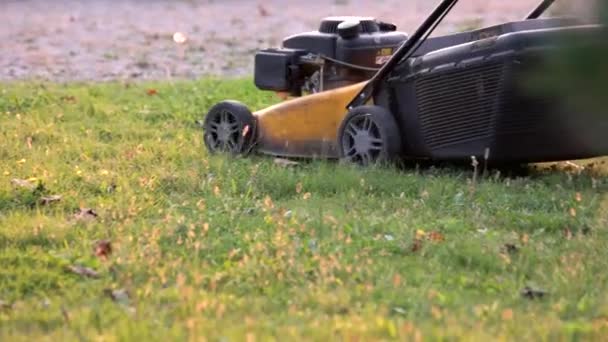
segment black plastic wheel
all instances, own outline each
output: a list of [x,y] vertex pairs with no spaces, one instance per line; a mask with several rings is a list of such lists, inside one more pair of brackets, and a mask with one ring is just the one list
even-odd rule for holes
[[222,101],[211,108],[205,118],[203,126],[204,134],[204,142],[210,153],[227,153],[235,155],[244,154],[250,151],[254,136],[256,120],[252,113],[245,105],[235,101]]
[[377,106],[360,106],[351,110],[341,124],[338,135],[338,141],[341,158],[348,162],[365,166],[375,164],[394,161],[401,155],[401,150],[402,142],[398,126],[396,120],[387,109]]

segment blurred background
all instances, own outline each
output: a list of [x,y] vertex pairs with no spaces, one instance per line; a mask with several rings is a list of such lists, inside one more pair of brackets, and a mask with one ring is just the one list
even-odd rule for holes
[[[332,15],[372,16],[396,24],[399,30],[411,33],[439,1],[431,0],[217,0],[11,0],[0,0],[0,81],[27,79],[39,79],[55,81],[106,81],[111,80],[190,79],[208,75],[227,76],[246,76],[252,74],[253,55],[257,49],[279,46],[284,37],[304,31],[316,30],[321,18]],[[462,0],[435,34],[460,31],[522,18],[541,0]],[[552,10],[553,14],[589,14],[587,0],[559,0]]]

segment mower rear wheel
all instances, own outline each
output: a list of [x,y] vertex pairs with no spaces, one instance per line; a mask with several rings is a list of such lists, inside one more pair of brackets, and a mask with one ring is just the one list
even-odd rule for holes
[[252,145],[255,125],[255,118],[249,109],[244,105],[236,101],[222,101],[211,108],[205,118],[203,126],[204,136],[204,142],[209,152],[214,153],[226,153],[234,155],[245,154],[250,151]]
[[375,164],[392,161],[396,159],[400,156],[402,143],[398,126],[396,120],[388,110],[382,107],[376,106],[360,106],[351,110],[343,121],[339,130],[338,136],[338,140],[341,158],[348,162],[365,166]]

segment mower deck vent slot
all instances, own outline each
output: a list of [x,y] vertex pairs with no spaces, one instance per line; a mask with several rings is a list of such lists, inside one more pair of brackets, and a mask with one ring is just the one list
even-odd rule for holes
[[504,103],[501,118],[498,122],[499,130],[497,133],[503,135],[526,134],[531,134],[535,132],[542,131],[543,125],[550,121],[547,113],[551,111],[547,108],[553,108],[555,104],[549,99],[533,98],[527,98],[512,91],[509,91],[504,93]]
[[494,63],[489,64],[485,63],[481,65],[428,74],[417,79],[415,84],[419,117],[425,141],[429,148],[434,149],[489,137],[493,134],[497,116],[500,110],[502,99],[501,93],[504,89],[504,83],[505,63]]

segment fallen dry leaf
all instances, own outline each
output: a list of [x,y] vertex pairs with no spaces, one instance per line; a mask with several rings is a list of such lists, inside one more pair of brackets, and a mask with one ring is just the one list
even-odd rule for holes
[[280,166],[287,167],[292,166],[296,166],[300,164],[297,162],[282,158],[275,158],[274,161],[274,163]]
[[66,95],[68,96],[62,96],[60,99],[65,102],[71,103],[75,103],[77,98],[71,95]]
[[563,232],[564,233],[564,237],[568,240],[571,240],[573,238],[573,234],[571,230],[569,228],[565,228]]
[[78,221],[90,221],[98,217],[98,215],[93,209],[89,208],[80,208],[80,211],[78,212],[74,215],[74,219]]
[[431,308],[431,313],[433,317],[437,320],[441,319],[443,315],[442,312],[442,311],[439,307],[433,306]]
[[124,289],[114,289],[116,290],[108,289],[104,289],[104,294],[108,296],[110,298],[115,302],[120,303],[118,304],[128,305],[130,301],[130,297],[128,291]]
[[403,315],[407,314],[407,311],[404,309],[400,307],[394,307],[393,310],[396,313]]
[[415,233],[415,239],[421,239],[425,238],[427,234],[426,233],[425,231],[421,229],[417,229]]
[[508,321],[508,320],[512,320],[514,316],[514,313],[512,309],[505,309],[504,311],[503,309],[502,316],[501,314],[503,320]]
[[153,96],[158,94],[158,91],[155,89],[148,89],[147,88],[146,93],[149,96]]
[[50,196],[46,196],[41,198],[40,201],[40,205],[48,205],[52,203],[60,201],[62,198],[62,196],[60,195],[52,195]]
[[500,253],[499,255],[501,259],[502,259],[504,263],[508,265],[509,264],[511,264],[511,259],[509,255],[505,253]]
[[393,279],[393,286],[396,288],[400,286],[401,284],[401,276],[398,274],[394,274]]
[[105,260],[111,255],[112,251],[111,241],[109,240],[99,240],[101,241],[97,241],[94,248],[94,252],[96,256],[104,260]]
[[529,235],[525,233],[521,235],[520,239],[523,245],[524,245],[528,244],[529,240]]
[[514,244],[510,243],[506,243],[505,245],[504,243],[502,250],[505,252],[509,254],[514,254],[518,252],[519,248]]
[[18,187],[32,189],[37,185],[27,180],[21,179],[11,179],[11,184],[16,187]]
[[274,208],[274,204],[272,200],[269,196],[266,196],[264,199],[264,205],[267,209],[271,209]]
[[423,243],[422,239],[414,239],[414,241],[412,245],[411,250],[412,252],[416,252],[422,249]]
[[67,267],[68,271],[73,272],[71,273],[77,274],[84,277],[93,278],[99,278],[100,274],[96,271],[90,268],[82,266],[76,265],[72,265],[74,266],[69,266]]
[[545,296],[547,293],[546,291],[539,289],[535,289],[528,286],[527,286],[521,291],[521,295],[525,298],[530,299],[539,299]]
[[443,242],[445,239],[444,235],[438,232],[434,231],[430,233],[427,235],[428,240],[435,242]]

